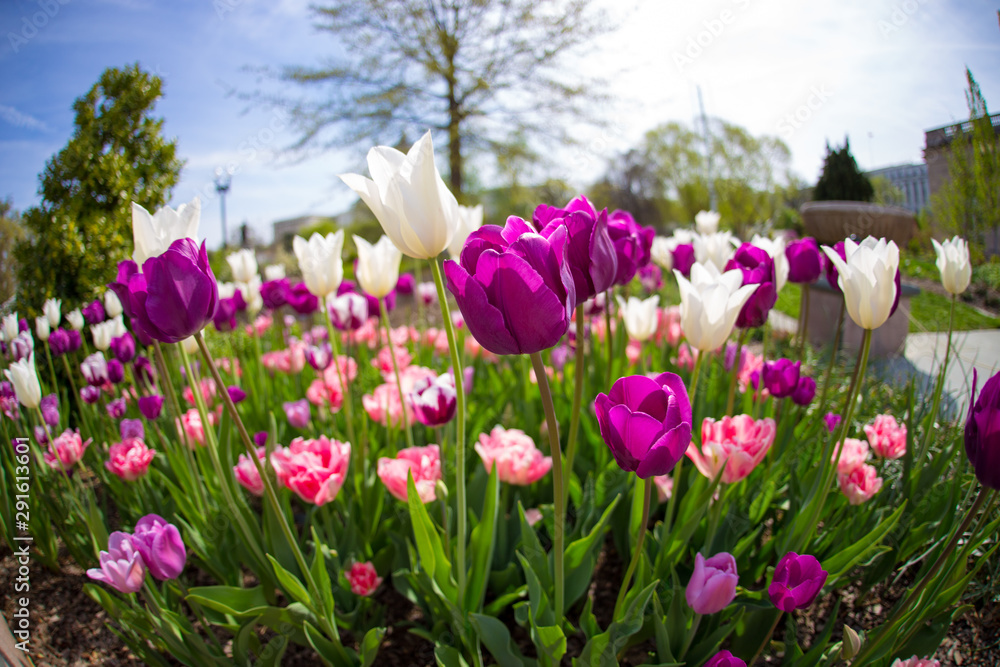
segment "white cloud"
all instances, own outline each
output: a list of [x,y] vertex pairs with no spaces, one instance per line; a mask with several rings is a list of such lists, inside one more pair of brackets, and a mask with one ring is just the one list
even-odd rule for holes
[[28,114],[18,111],[15,107],[0,104],[0,118],[15,127],[32,129],[42,131],[48,131],[48,126],[42,121]]

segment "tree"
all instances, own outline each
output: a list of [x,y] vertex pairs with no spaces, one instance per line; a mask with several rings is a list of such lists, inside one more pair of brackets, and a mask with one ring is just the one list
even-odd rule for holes
[[20,222],[20,215],[13,207],[12,201],[8,198],[0,201],[0,307],[8,302],[15,293],[17,265],[14,256],[14,249],[16,244],[24,235]]
[[827,142],[823,169],[813,193],[814,201],[828,201],[833,200],[870,202],[874,199],[875,191],[868,177],[860,171],[854,158],[850,151],[849,139],[845,138],[844,146],[833,151]]
[[40,180],[41,203],[25,212],[23,222],[27,235],[17,247],[20,310],[34,313],[46,297],[57,297],[70,307],[103,292],[105,283],[114,278],[116,263],[132,255],[131,202],[135,201],[151,211],[164,205],[183,165],[176,157],[176,144],[161,137],[163,121],[150,115],[162,91],[162,80],[140,69],[138,64],[122,69],[108,68],[87,94],[74,101],[75,133],[66,146],[47,163]]
[[314,7],[319,28],[339,41],[340,56],[317,67],[291,66],[272,74],[280,81],[316,89],[297,99],[257,94],[251,98],[290,109],[293,125],[302,135],[293,148],[392,145],[407,134],[419,134],[429,127],[445,139],[450,183],[453,192],[461,198],[466,157],[474,150],[496,151],[511,136],[547,137],[562,142],[570,141],[565,118],[585,116],[595,103],[591,83],[567,74],[564,57],[579,46],[593,46],[595,39],[610,29],[604,13],[590,10],[591,0],[338,0],[329,5]]

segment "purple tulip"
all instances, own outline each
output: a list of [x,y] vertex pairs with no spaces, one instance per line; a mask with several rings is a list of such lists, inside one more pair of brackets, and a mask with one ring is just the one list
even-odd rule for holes
[[186,550],[179,531],[177,527],[155,514],[148,514],[140,519],[136,524],[132,538],[133,545],[140,553],[151,574],[157,579],[161,581],[177,578],[183,570],[186,562]]
[[239,387],[234,385],[227,387],[227,393],[229,394],[231,401],[235,404],[242,402],[246,398],[247,394]]
[[269,435],[267,431],[260,431],[254,434],[253,439],[257,447],[265,447]]
[[328,342],[318,346],[310,346],[306,348],[305,353],[306,360],[312,368],[318,371],[322,371],[329,367],[332,361],[332,349]]
[[114,419],[120,419],[126,414],[127,408],[127,404],[124,398],[119,398],[109,402],[106,407],[108,414]]
[[242,312],[246,311],[248,305],[241,289],[236,288],[230,300],[234,306],[237,312]]
[[740,658],[732,655],[730,651],[726,650],[722,650],[713,656],[709,661],[705,663],[704,667],[747,667],[747,663]]
[[821,566],[818,560],[810,555],[800,555],[789,551],[780,560],[775,570],[768,592],[772,601],[778,609],[788,612],[809,607],[815,600],[826,581],[828,574]]
[[817,387],[815,380],[807,376],[801,376],[795,389],[791,396],[792,401],[796,404],[802,406],[808,406],[814,399]]
[[608,218],[606,209],[598,213],[582,194],[574,199],[563,209],[542,205],[536,208],[533,215],[533,222],[536,229],[548,239],[559,226],[566,229],[567,238],[566,261],[569,266],[574,283],[577,302],[582,302],[606,290],[613,285],[617,272],[617,253],[608,231]]
[[133,593],[141,589],[145,578],[146,568],[143,558],[133,542],[133,536],[116,530],[109,537],[108,551],[100,551],[100,568],[92,568],[87,571],[87,575],[92,579],[103,582],[122,593]]
[[650,248],[656,231],[649,227],[640,227],[627,211],[616,210],[609,217],[608,227],[610,237],[615,247],[618,264],[614,284],[623,285],[628,284],[639,269],[650,262]]
[[299,282],[292,286],[287,293],[287,302],[298,314],[310,314],[315,312],[319,307],[319,302],[317,297],[311,293],[304,282]]
[[30,329],[27,318],[20,318],[18,321],[18,329],[19,333],[30,332]]
[[694,571],[686,589],[685,596],[689,606],[698,614],[715,614],[726,608],[734,599],[739,578],[735,559],[730,553],[722,552],[707,559],[700,553],[696,554]]
[[402,273],[398,278],[395,290],[401,294],[408,295],[413,293],[416,283],[415,276],[411,273]]
[[639,269],[638,273],[641,285],[646,292],[656,292],[663,286],[662,275],[662,271],[659,266],[651,263]]
[[107,362],[104,358],[102,353],[97,352],[85,358],[81,365],[81,371],[90,386],[95,386],[103,385],[108,381]]
[[[355,293],[364,298],[367,305],[367,315],[380,318],[380,312],[379,299],[371,295],[364,292],[352,281],[347,280],[343,280],[338,290],[338,297],[350,293]],[[387,312],[391,312],[395,308],[396,293],[395,288],[383,298]]]
[[290,281],[286,278],[281,278],[277,280],[267,281],[262,284],[260,289],[262,300],[265,306],[272,310],[276,310],[287,303],[290,286]]
[[824,420],[829,433],[835,430],[842,420],[841,415],[832,412],[828,412],[824,417]]
[[53,428],[58,426],[60,418],[58,407],[58,396],[55,394],[50,394],[42,398],[39,406],[43,419],[47,425]]
[[16,422],[20,417],[20,405],[15,392],[11,383],[6,380],[0,383],[0,411],[10,419]]
[[[842,292],[839,286],[839,273],[835,265],[824,256],[825,274],[826,280],[833,291],[839,294]],[[840,241],[834,245],[832,249],[846,262],[846,251],[844,242]]]
[[83,307],[81,311],[88,325],[99,324],[107,319],[105,310],[101,300],[96,299]]
[[449,422],[456,415],[457,399],[454,376],[449,373],[445,373],[435,378],[424,378],[415,383],[409,397],[414,415],[418,421],[426,426],[433,427],[441,426]]
[[815,282],[823,270],[823,256],[815,239],[811,237],[806,237],[791,243],[786,247],[785,252],[789,267],[788,281],[793,283],[808,284]]
[[69,340],[69,351],[74,352],[80,349],[83,343],[81,331],[70,329],[67,333]]
[[134,317],[130,318],[131,328],[138,343],[145,347],[151,346],[153,343],[153,339],[144,332],[139,326],[137,321]]
[[219,300],[219,304],[213,317],[213,323],[216,329],[221,332],[225,332],[232,331],[236,326],[236,320],[237,304],[234,298],[224,298]]
[[70,347],[71,343],[69,334],[63,328],[58,328],[51,332],[48,342],[52,356],[58,357],[70,351]]
[[978,375],[974,368],[972,393],[970,397],[970,408],[965,427],[964,439],[966,454],[981,484],[992,489],[1000,489],[1000,373],[993,376],[985,382],[977,400],[976,391]]
[[496,354],[530,354],[552,347],[567,332],[573,308],[576,304],[575,285],[569,265],[565,260],[568,240],[565,228],[556,228],[548,238],[538,235],[525,220],[511,216],[504,227],[486,225],[470,234],[458,262],[448,259],[443,265],[449,289],[455,296],[469,331],[484,348]]
[[107,373],[108,379],[112,384],[117,384],[123,381],[124,377],[124,367],[118,359],[114,358],[107,362]]
[[34,426],[33,431],[36,442],[41,446],[46,446],[49,442],[48,433],[46,429],[42,426]]
[[8,349],[13,361],[15,362],[23,360],[32,354],[34,347],[34,340],[29,332],[20,332],[9,344]]
[[156,375],[151,362],[147,357],[141,356],[137,356],[133,363],[133,368],[136,381],[152,389],[155,384]]
[[340,294],[329,302],[329,314],[332,324],[340,331],[352,331],[361,327],[368,320],[369,308],[368,300],[357,292],[348,291]]
[[773,361],[765,361],[763,367],[763,379],[765,387],[774,398],[781,398],[791,396],[798,386],[800,375],[801,362],[783,358]]
[[159,395],[152,395],[139,398],[138,403],[139,411],[146,419],[151,421],[157,419],[161,413],[164,402],[164,397]]
[[101,398],[101,392],[100,387],[89,385],[80,389],[80,396],[83,401],[88,404],[94,404]]
[[653,379],[639,375],[623,377],[616,381],[608,394],[599,393],[594,404],[602,436],[622,470],[636,473],[642,479],[669,473],[683,456],[691,440],[692,426],[692,410],[685,385],[678,375],[666,372]]
[[136,357],[136,347],[135,340],[129,331],[120,336],[113,338],[110,343],[110,348],[116,359],[124,365],[130,362]]
[[679,244],[672,250],[673,262],[673,268],[679,271],[685,278],[690,278],[690,274],[691,268],[695,262],[695,252],[693,244]]
[[295,428],[302,429],[306,428],[310,420],[310,405],[307,399],[300,399],[302,400],[291,402],[285,402],[283,406],[290,425]]
[[739,269],[743,275],[743,285],[754,284],[758,286],[741,310],[735,325],[740,328],[761,327],[766,321],[769,313],[777,301],[776,281],[773,261],[766,251],[749,243],[743,243],[726,265],[725,270]]
[[205,242],[199,247],[191,238],[183,238],[173,242],[163,254],[151,257],[144,262],[141,274],[136,263],[130,259],[119,263],[117,281],[108,285],[119,298],[127,315],[134,320],[136,329],[161,342],[176,343],[200,331],[213,317],[218,305],[218,286],[208,260]]
[[143,439],[145,435],[144,431],[144,427],[141,420],[137,419],[123,419],[120,424],[120,432],[122,440],[135,439]]

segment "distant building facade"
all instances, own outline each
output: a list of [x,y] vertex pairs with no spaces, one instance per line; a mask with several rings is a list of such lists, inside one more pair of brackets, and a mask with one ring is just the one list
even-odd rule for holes
[[897,204],[917,214],[928,206],[931,192],[928,177],[928,164],[901,164],[882,168],[867,172],[869,178],[881,177],[886,179],[903,193],[904,200]]
[[[932,129],[925,131],[924,161],[927,167],[927,175],[931,196],[937,194],[950,179],[949,174],[949,161],[951,154],[951,145],[957,135],[971,133],[973,128],[970,120],[961,123],[953,124]],[[1000,114],[994,114],[989,117],[995,133],[1000,135]]]

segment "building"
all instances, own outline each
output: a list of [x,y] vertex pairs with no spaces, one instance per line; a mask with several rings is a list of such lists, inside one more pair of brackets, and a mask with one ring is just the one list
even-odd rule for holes
[[[972,124],[969,120],[961,123],[953,124],[932,129],[925,131],[924,161],[927,167],[927,176],[931,196],[937,194],[943,186],[949,179],[949,161],[951,154],[951,145],[956,136],[960,134],[968,134],[972,132]],[[1000,134],[1000,114],[994,114],[989,117],[995,133]]]
[[930,193],[930,186],[928,178],[928,164],[902,164],[881,168],[866,173],[870,180],[879,177],[886,179],[903,193],[904,200],[897,204],[917,214],[929,205]]

